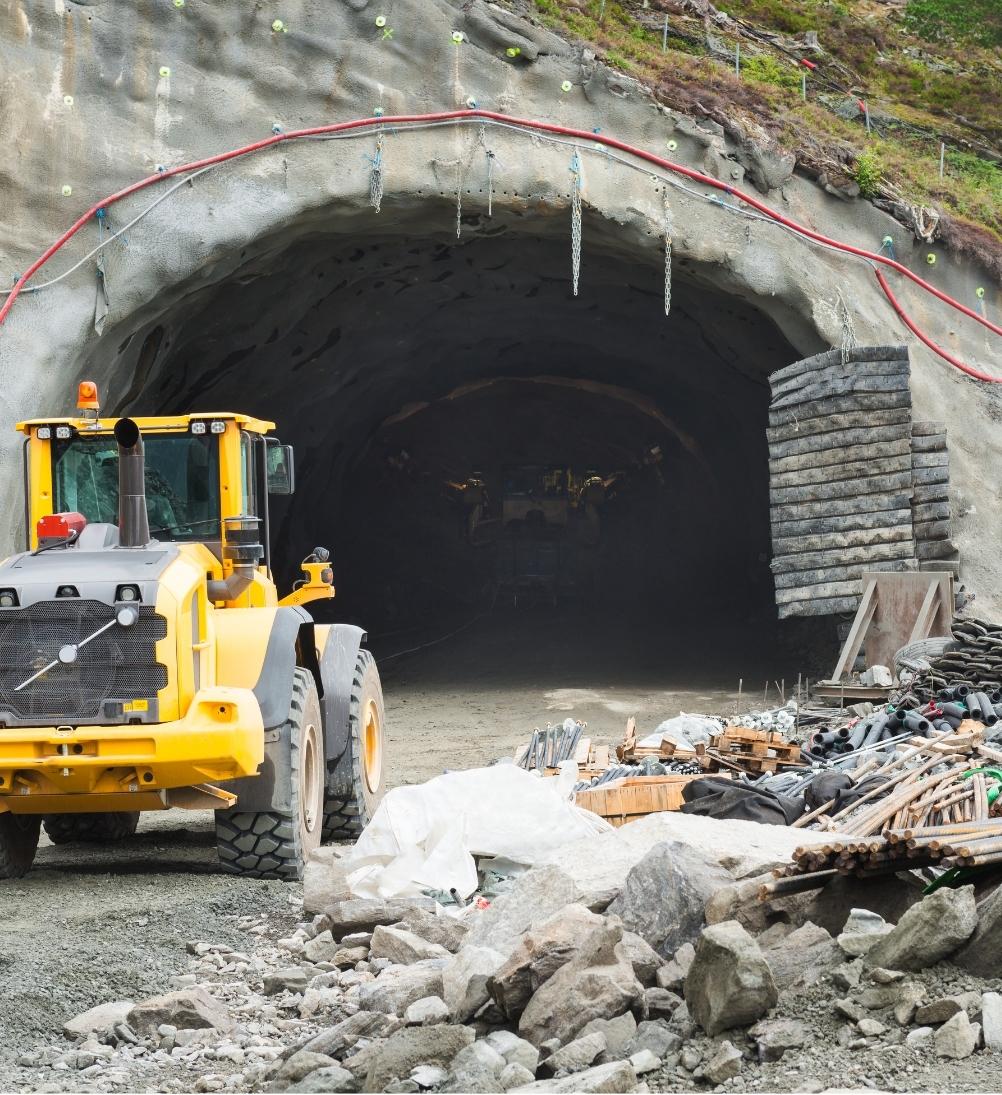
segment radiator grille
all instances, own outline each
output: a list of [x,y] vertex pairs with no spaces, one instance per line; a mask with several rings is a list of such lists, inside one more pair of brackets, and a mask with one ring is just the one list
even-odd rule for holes
[[0,613],[0,705],[18,719],[68,723],[105,717],[105,703],[154,697],[167,683],[167,667],[156,661],[155,643],[166,636],[167,621],[150,606],[138,606],[139,620],[128,629],[116,624],[77,650],[77,660],[68,666],[59,662],[18,692],[17,687],[57,657],[62,646],[77,645],[114,619],[114,607],[97,601],[68,598],[42,602]]

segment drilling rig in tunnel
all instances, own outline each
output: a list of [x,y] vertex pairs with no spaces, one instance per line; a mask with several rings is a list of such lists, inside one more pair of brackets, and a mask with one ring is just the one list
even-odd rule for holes
[[329,551],[314,548],[290,594],[280,598],[271,571],[268,496],[294,492],[293,450],[269,434],[274,424],[231,412],[130,419],[100,418],[96,385],[82,382],[76,417],[35,419],[17,425],[23,434],[26,550],[0,563],[0,878],[22,876],[33,862],[42,823],[53,842],[117,839],[134,832],[140,812],[174,807],[214,810],[218,853],[224,869],[256,878],[296,879],[320,841],[358,834],[383,793],[384,706],[379,674],[360,627],[316,624],[304,605],[335,596]]

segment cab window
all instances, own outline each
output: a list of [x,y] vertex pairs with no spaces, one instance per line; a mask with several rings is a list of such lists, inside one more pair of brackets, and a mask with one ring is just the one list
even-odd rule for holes
[[[218,437],[210,434],[198,435],[186,434],[144,434],[147,507],[151,534],[155,539],[182,541],[210,541],[220,539],[220,499]],[[56,512],[78,511],[91,522],[118,523],[118,452],[114,438],[107,435],[89,436],[77,435],[67,440],[53,440],[52,445],[54,504]]]

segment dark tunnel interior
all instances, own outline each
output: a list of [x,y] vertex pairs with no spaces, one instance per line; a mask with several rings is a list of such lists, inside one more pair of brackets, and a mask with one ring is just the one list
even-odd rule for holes
[[265,244],[229,278],[189,296],[146,333],[131,387],[118,408],[133,413],[239,410],[275,421],[279,437],[296,447],[297,492],[272,502],[275,575],[285,587],[314,543],[333,551],[338,597],[318,614],[362,623],[375,638],[416,630],[433,633],[479,613],[577,611],[674,628],[697,612],[727,612],[734,625],[776,626],[769,563],[767,424],[768,373],[800,357],[769,318],[744,301],[720,291],[686,263],[675,262],[670,316],[664,314],[663,258],[656,244],[639,255],[618,241],[616,227],[586,216],[580,292],[572,294],[566,226],[468,218],[462,240],[432,231],[421,221],[368,220],[349,236],[310,232]]

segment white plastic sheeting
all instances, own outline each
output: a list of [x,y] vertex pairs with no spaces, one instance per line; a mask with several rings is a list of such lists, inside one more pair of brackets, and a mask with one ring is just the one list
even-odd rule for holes
[[534,865],[563,844],[612,829],[605,820],[574,805],[569,796],[577,777],[577,765],[567,760],[556,778],[540,778],[510,764],[447,773],[420,785],[390,789],[345,862],[351,891],[361,897],[385,898],[431,890],[457,893],[464,900],[476,891],[478,881],[475,857],[493,857],[526,867]]

